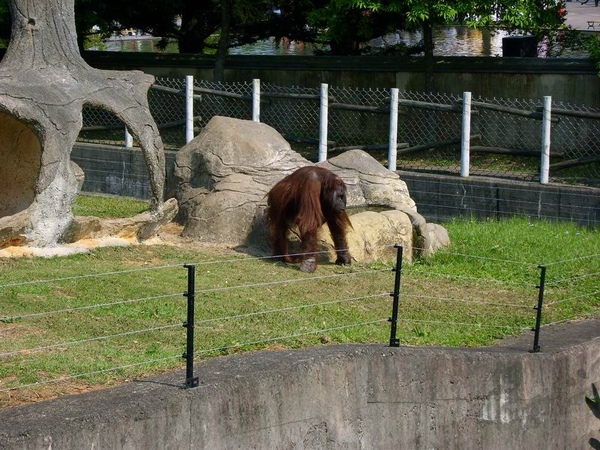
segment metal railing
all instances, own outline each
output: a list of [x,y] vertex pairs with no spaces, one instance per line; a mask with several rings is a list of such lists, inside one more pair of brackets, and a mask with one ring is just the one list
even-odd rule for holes
[[[349,148],[360,148],[371,153],[391,170],[395,169],[500,177],[548,183],[549,181],[600,186],[600,111],[582,106],[554,104],[549,96],[539,100],[517,100],[472,98],[469,92],[461,96],[404,92],[398,90],[347,88],[324,85],[315,88],[283,87],[254,80],[250,83],[215,83],[186,77],[186,79],[158,78],[148,95],[151,111],[160,129],[166,148],[179,149],[201,131],[211,118],[217,115],[262,122],[273,127],[289,141],[293,148],[312,160],[323,160]],[[125,135],[123,125],[110,112],[85,107],[81,141],[130,146],[135,144]]]

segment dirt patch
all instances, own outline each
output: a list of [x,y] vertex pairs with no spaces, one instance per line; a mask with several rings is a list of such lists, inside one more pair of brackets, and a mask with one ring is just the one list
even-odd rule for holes
[[[69,380],[71,381],[54,382],[50,384],[38,385],[34,385],[27,389],[21,389],[1,391],[2,386],[0,383],[0,408],[8,408],[51,400],[66,395],[72,395],[104,389],[111,386],[101,385],[90,385],[82,382]],[[9,378],[4,381],[10,381]]]
[[0,250],[0,258],[41,257],[53,257],[68,256],[80,253],[85,253],[97,248],[108,247],[121,247],[133,245],[169,245],[194,249],[209,248],[221,249],[225,252],[236,252],[232,248],[221,244],[213,244],[195,241],[189,238],[182,237],[183,226],[172,222],[163,226],[157,236],[142,242],[138,242],[133,238],[113,237],[109,237],[94,239],[83,239],[73,243],[44,248],[31,247],[25,246],[10,246]]

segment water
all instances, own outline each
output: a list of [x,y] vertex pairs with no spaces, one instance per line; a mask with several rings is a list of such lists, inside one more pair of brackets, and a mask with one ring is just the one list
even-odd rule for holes
[[[434,29],[434,56],[484,56],[493,57],[502,55],[502,38],[507,36],[507,32],[477,29],[466,27],[446,27]],[[307,55],[313,55],[316,48],[323,49],[312,44],[292,41],[280,45],[271,38],[251,45],[247,45],[230,49],[229,53],[233,55]],[[160,52],[156,45],[159,39],[127,37],[105,42],[106,51],[137,52]],[[371,41],[370,46],[379,47],[396,44],[401,41],[410,46],[418,45],[423,35],[419,32],[412,32],[400,31]],[[166,50],[167,53],[177,53],[177,43],[170,43]],[[569,52],[563,55],[570,57],[587,57],[586,54]]]
[[[128,52],[160,52],[157,46],[159,39],[157,38],[150,38],[146,37],[142,38],[132,38],[126,37],[124,38],[116,38],[105,42],[105,51]],[[177,53],[177,43],[170,43],[165,51],[168,53]],[[98,50],[97,48],[92,50]]]

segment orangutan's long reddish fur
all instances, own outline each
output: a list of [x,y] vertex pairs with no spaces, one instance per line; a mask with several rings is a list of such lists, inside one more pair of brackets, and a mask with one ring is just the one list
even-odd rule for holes
[[[346,232],[352,225],[345,210],[346,204],[346,185],[336,174],[324,168],[313,166],[308,166],[297,170],[280,181],[268,193],[267,221],[270,233],[272,248],[275,255],[280,256],[287,262],[292,262],[288,249],[287,233],[290,227],[296,226],[301,240],[303,254],[299,259],[315,258],[314,254],[317,250],[317,231],[324,223],[328,224],[338,256],[336,264],[350,264],[351,258],[347,249]],[[316,261],[301,269],[312,272],[316,267]]]

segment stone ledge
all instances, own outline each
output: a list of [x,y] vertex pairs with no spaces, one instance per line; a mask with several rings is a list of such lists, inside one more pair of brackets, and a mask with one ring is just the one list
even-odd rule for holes
[[0,449],[59,448],[63,450],[87,448],[228,449],[298,448],[303,449],[416,448],[474,449],[539,448],[544,443],[553,448],[586,448],[589,439],[597,436],[598,422],[586,405],[583,397],[591,394],[591,384],[600,382],[600,320],[564,324],[543,329],[542,353],[532,354],[522,347],[529,341],[529,335],[516,339],[507,347],[463,349],[443,348],[387,347],[383,345],[343,345],[284,351],[264,351],[208,360],[195,366],[201,381],[199,388],[183,389],[185,375],[182,371],[105,390],[0,411]]

